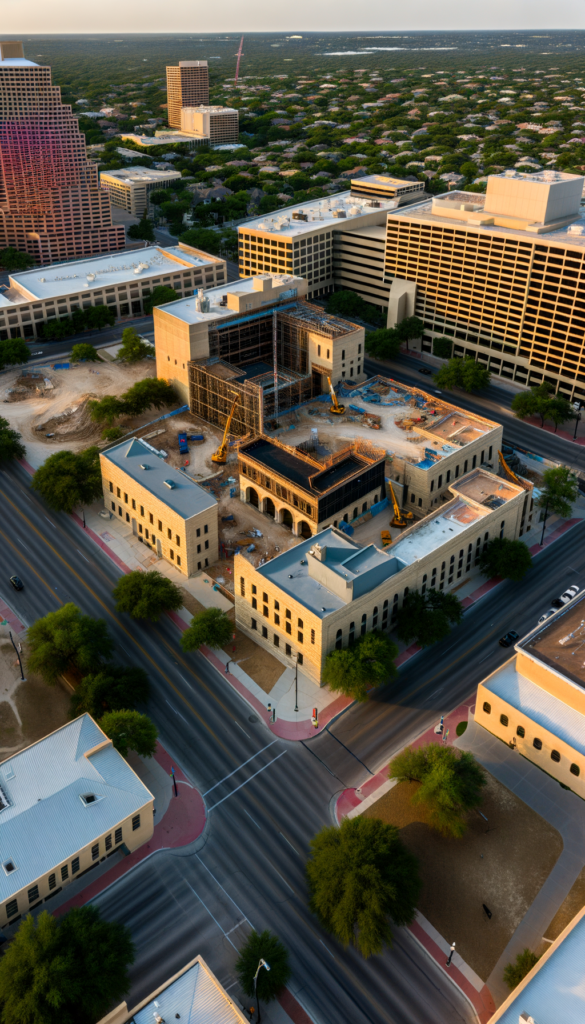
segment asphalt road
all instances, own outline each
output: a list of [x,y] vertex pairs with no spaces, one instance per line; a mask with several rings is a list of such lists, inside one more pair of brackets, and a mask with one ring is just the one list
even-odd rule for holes
[[[559,436],[517,419],[511,411],[512,392],[491,384],[479,394],[469,395],[461,391],[452,392],[441,391],[446,400],[470,411],[503,423],[505,441],[526,448],[535,453],[570,466],[576,471],[585,474],[585,446],[577,445]],[[402,354],[397,360],[379,361],[367,358],[364,363],[364,370],[369,375],[380,373],[402,382],[419,387],[432,393],[438,393],[431,376],[419,373],[420,361]],[[579,437],[585,436],[585,420],[579,424]],[[574,423],[569,423],[568,429],[574,430]]]
[[[331,799],[346,786],[359,785],[407,741],[438,720],[439,715],[472,696],[477,682],[510,656],[496,641],[509,627],[525,633],[569,582],[585,586],[584,526],[578,526],[538,556],[523,584],[506,583],[467,612],[463,624],[442,643],[416,656],[400,672],[398,678],[363,705],[352,707],[327,731],[304,745],[277,740],[210,665],[197,654],[185,655],[179,649],[177,628],[166,618],[155,626],[137,624],[114,609],[110,591],[120,571],[66,515],[48,511],[29,487],[29,478],[19,465],[0,472],[0,535],[3,551],[0,594],[26,623],[72,600],[85,612],[105,619],[115,641],[117,659],[146,667],[153,686],[148,708],[171,755],[206,796],[210,819],[202,850],[156,854],[97,899],[105,915],[129,924],[138,947],[129,1002],[134,1003],[200,951],[227,986],[233,986],[236,948],[251,925],[276,931],[292,952],[293,986],[318,1023],[456,1024],[474,1019],[468,1004],[405,930],[398,930],[394,948],[366,962],[322,931],[308,910],[303,871],[310,837],[331,820]],[[7,580],[13,572],[21,576],[26,589],[14,593]]]

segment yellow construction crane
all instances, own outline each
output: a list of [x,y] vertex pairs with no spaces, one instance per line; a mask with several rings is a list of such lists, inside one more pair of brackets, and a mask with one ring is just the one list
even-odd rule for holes
[[401,528],[405,527],[407,523],[405,518],[401,511],[394,493],[391,482],[388,481],[394,512],[394,516],[390,523],[391,527]]
[[498,455],[500,463],[508,477],[519,486],[526,490],[530,489],[530,484],[521,480],[510,468],[505,459],[502,452],[498,449]]
[[221,444],[216,451],[211,457],[211,460],[216,463],[224,464],[227,460],[227,456],[228,438],[229,430],[236,406],[239,400],[239,396],[236,395],[227,419]]
[[345,411],[345,406],[339,404],[335,391],[332,385],[331,378],[327,377],[330,392],[332,400],[332,404],[330,408],[330,413],[337,415],[342,415]]

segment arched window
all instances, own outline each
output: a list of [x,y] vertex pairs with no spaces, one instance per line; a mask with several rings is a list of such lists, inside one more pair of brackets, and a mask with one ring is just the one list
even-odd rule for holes
[[538,738],[534,738],[533,741],[533,747],[538,750],[542,750],[542,740]]
[[367,627],[367,614],[363,612],[361,623],[361,636],[365,635]]
[[336,641],[335,645],[336,649],[341,649],[342,647],[342,629],[338,629],[337,632],[336,637]]
[[378,608],[376,605],[373,610],[372,621],[372,629],[373,629],[377,628],[378,616]]
[[557,763],[559,763],[561,759],[561,757],[560,753],[556,750],[552,750],[550,755],[552,760]]
[[580,775],[580,768],[577,764],[573,763],[570,767],[570,771],[573,775],[578,776]]
[[483,709],[484,713],[489,714],[491,713],[491,706],[488,702],[484,702],[483,705]]

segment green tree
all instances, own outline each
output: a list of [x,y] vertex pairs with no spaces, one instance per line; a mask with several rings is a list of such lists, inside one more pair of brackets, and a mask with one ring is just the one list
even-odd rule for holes
[[31,670],[40,673],[47,682],[54,683],[60,674],[72,666],[84,674],[93,671],[112,655],[113,643],[109,635],[105,622],[83,614],[77,606],[69,602],[56,611],[52,612],[37,620],[29,627],[27,635],[29,648],[28,665]]
[[158,191],[154,191],[149,197],[150,202],[156,206],[160,207],[162,204],[167,202],[169,198],[169,193],[165,190]]
[[85,361],[100,361],[100,357],[93,345],[89,343],[80,343],[72,346],[71,357],[72,361],[76,362],[84,360]]
[[138,704],[145,704],[150,694],[149,680],[145,671],[138,667],[109,665],[100,671],[84,676],[71,698],[70,711],[72,719],[86,712],[97,720],[107,711],[133,709]]
[[125,432],[121,427],[117,426],[107,427],[103,429],[101,435],[102,439],[110,442],[118,440],[124,436]]
[[177,610],[182,606],[183,598],[180,588],[173,583],[170,579],[156,570],[146,572],[135,570],[120,577],[112,592],[119,612],[125,612],[135,619],[149,619],[154,622],[166,611]]
[[116,318],[114,312],[106,305],[89,306],[85,311],[86,325],[88,329],[101,329],[106,326],[112,326],[115,322]]
[[154,228],[151,220],[148,218],[146,210],[145,210],[138,224],[133,224],[128,227],[126,232],[128,237],[133,239],[142,240],[153,242],[155,239]]
[[23,918],[13,940],[8,944],[0,961],[0,1019],[3,1024],[74,1024],[97,1021],[108,1012],[112,1004],[120,1001],[129,988],[128,966],[134,962],[134,947],[128,928],[122,923],[103,921],[96,906],[89,904],[82,907],[75,907],[62,917],[56,918],[44,910],[36,920],[29,914]]
[[433,339],[432,347],[433,355],[441,358],[448,359],[452,358],[453,340],[450,338],[445,336],[443,337]]
[[306,868],[310,897],[310,908],[322,925],[345,945],[354,944],[365,957],[381,953],[384,945],[392,946],[392,921],[397,927],[412,923],[421,888],[417,860],[404,845],[395,826],[374,818],[360,816],[353,819],[344,818],[340,827],[328,826],[315,835],[310,844],[311,855]]
[[153,407],[157,409],[174,404],[177,400],[177,396],[172,386],[165,379],[149,377],[137,382],[122,395],[123,410],[130,415],[137,415]]
[[30,357],[30,350],[26,342],[21,338],[15,338],[0,342],[0,370],[8,365],[18,365],[27,363]]
[[578,485],[576,475],[568,466],[557,466],[544,471],[543,478],[543,486],[536,505],[546,508],[545,515],[550,512],[554,513],[564,518],[568,518],[572,512],[572,507],[577,498],[578,492]]
[[28,253],[20,251],[12,247],[8,247],[0,251],[0,266],[9,273],[28,270],[34,264],[34,259]]
[[504,969],[503,976],[505,982],[512,991],[529,973],[539,960],[539,957],[528,948],[525,948],[522,952],[517,955],[515,961],[508,964]]
[[122,345],[118,352],[118,358],[130,363],[134,363],[143,359],[148,355],[153,353],[153,346],[145,342],[139,335],[133,327],[128,327],[123,330],[122,337]]
[[409,341],[421,337],[424,329],[424,322],[414,315],[403,319],[395,326],[402,341],[406,341],[407,351]]
[[455,594],[429,589],[424,595],[417,591],[410,591],[405,598],[396,618],[396,632],[401,641],[407,643],[414,641],[423,648],[445,639],[453,626],[459,624],[463,617],[463,606]]
[[21,435],[10,427],[9,421],[0,416],[0,465],[16,459],[21,459],[25,457],[26,453],[26,449],[21,440]]
[[114,746],[123,757],[127,757],[128,751],[133,750],[141,756],[150,758],[155,752],[158,732],[154,724],[147,715],[142,714],[135,710],[123,709],[106,712],[101,718],[98,723],[103,732],[112,740]]
[[466,818],[469,811],[481,804],[483,788],[487,782],[484,771],[470,752],[457,752],[453,747],[431,743],[417,748],[407,747],[390,762],[389,778],[403,782],[408,781],[421,783],[412,798],[412,804],[424,804],[429,812],[431,824],[442,833],[457,838],[462,836],[466,829]]
[[113,395],[106,395],[101,399],[89,399],[88,404],[91,421],[99,423],[105,423],[111,427],[114,421],[126,412],[124,402],[119,398]]
[[490,578],[497,577],[509,579],[518,582],[522,580],[532,565],[532,561],[529,549],[523,541],[496,537],[491,540],[481,553],[479,565],[481,573]]
[[[521,419],[525,419],[536,414],[539,409],[539,402],[537,393],[540,389],[535,387],[527,391],[523,391],[516,394],[512,400],[511,407],[517,418]],[[541,418],[542,426],[544,423],[544,417]],[[548,390],[546,396],[548,400]]]
[[560,393],[558,393],[550,399],[546,415],[546,418],[552,420],[555,426],[555,433],[557,432],[558,426],[565,422],[574,418],[576,414],[572,405],[568,399]]
[[49,456],[33,476],[31,485],[43,498],[50,507],[56,510],[71,513],[76,506],[90,504],[102,494],[102,483],[98,448],[94,446],[77,453],[66,450],[59,451]]
[[383,319],[381,311],[378,307],[368,303],[352,290],[347,289],[335,292],[330,295],[327,302],[327,312],[331,314],[349,318],[357,317],[374,324],[380,324]]
[[330,651],[326,658],[322,676],[323,680],[332,690],[337,691],[358,701],[367,701],[369,687],[381,685],[395,677],[397,671],[394,660],[398,653],[398,648],[385,634],[377,629],[358,639],[355,643],[344,649]]
[[241,949],[235,967],[242,989],[247,996],[253,997],[255,993],[254,979],[260,959],[264,959],[271,970],[261,969],[257,978],[257,997],[265,1002],[273,1001],[288,982],[291,976],[288,951],[278,937],[267,930],[258,934],[254,929],[247,938]]
[[189,626],[181,638],[181,646],[184,651],[198,650],[201,645],[217,649],[223,647],[232,637],[234,630],[234,625],[223,610],[213,607],[209,607],[199,612],[193,617]]
[[367,333],[365,342],[366,352],[376,358],[391,359],[399,355],[402,339],[398,331],[394,329],[381,328],[375,331]]
[[471,357],[465,359],[451,358],[448,363],[440,368],[434,377],[435,383],[439,386],[449,390],[457,387],[469,392],[480,390],[489,384],[491,376],[488,370]]
[[143,302],[144,314],[149,315],[152,313],[153,307],[158,306],[172,302],[179,297],[176,291],[172,288],[166,285],[158,285],[153,289],[152,293],[148,292],[144,294]]

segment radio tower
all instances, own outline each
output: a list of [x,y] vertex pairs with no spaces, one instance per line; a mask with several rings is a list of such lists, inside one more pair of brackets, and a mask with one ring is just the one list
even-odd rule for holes
[[244,37],[242,35],[240,42],[239,49],[237,53],[237,61],[235,79],[235,85],[237,85],[239,74],[240,61],[242,54],[243,41]]

